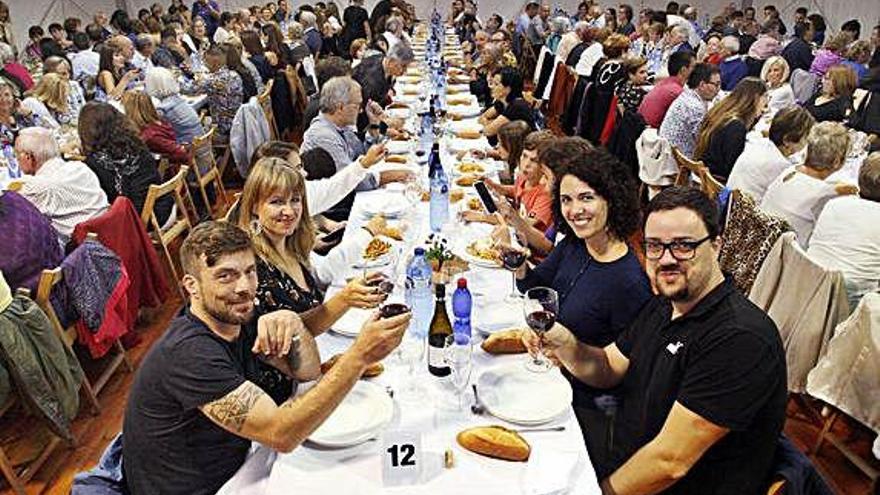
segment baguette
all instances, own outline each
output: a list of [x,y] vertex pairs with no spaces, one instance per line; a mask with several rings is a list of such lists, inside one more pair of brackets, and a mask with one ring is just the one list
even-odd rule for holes
[[485,426],[467,429],[457,434],[457,441],[462,447],[473,452],[490,457],[504,460],[522,462],[527,461],[530,455],[530,445],[517,433],[501,426]]
[[402,155],[389,155],[385,157],[385,162],[390,163],[394,163],[403,164],[407,163],[408,160],[407,160],[406,156]]
[[490,354],[496,355],[503,354],[516,354],[525,353],[527,350],[522,340],[522,330],[518,328],[512,328],[494,333],[485,340],[483,342],[481,346],[484,351]]
[[[361,377],[362,378],[370,378],[378,376],[384,371],[384,365],[380,362],[372,364],[366,368]],[[342,354],[337,354],[321,364],[321,373],[326,374],[336,363]]]
[[462,139],[479,139],[482,135],[480,131],[476,130],[461,130],[456,132],[456,136]]

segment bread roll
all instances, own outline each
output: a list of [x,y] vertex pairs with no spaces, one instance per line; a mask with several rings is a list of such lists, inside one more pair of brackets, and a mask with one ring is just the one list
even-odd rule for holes
[[461,130],[456,132],[456,136],[463,139],[477,139],[481,137],[481,132],[477,130]]
[[[380,375],[384,370],[384,366],[380,361],[367,367],[360,378],[371,378]],[[321,364],[321,373],[326,374],[336,363],[342,354],[337,354]]]
[[390,163],[394,163],[403,164],[407,163],[408,160],[407,160],[406,156],[402,155],[389,155],[385,157],[385,162]]
[[517,328],[513,328],[494,333],[485,340],[483,342],[481,346],[483,350],[490,354],[516,354],[525,353],[527,350],[522,340],[522,330]]
[[472,427],[457,434],[457,441],[463,448],[479,454],[503,460],[523,462],[528,460],[530,453],[530,445],[517,433],[501,426]]

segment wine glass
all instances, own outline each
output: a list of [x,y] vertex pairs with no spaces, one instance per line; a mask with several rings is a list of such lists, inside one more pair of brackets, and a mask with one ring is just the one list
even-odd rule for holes
[[415,174],[405,180],[404,196],[410,204],[414,206],[420,203],[421,201],[423,190],[419,179]]
[[537,351],[534,356],[526,362],[526,368],[533,372],[545,372],[551,369],[551,364],[544,355],[542,350],[543,334],[551,329],[556,321],[559,305],[557,292],[553,289],[545,287],[536,287],[527,291],[523,299],[523,310],[527,324],[538,336]]
[[401,341],[397,349],[397,356],[399,361],[408,368],[400,392],[400,399],[406,402],[421,403],[426,399],[427,393],[421,381],[416,378],[416,365],[422,363],[425,351],[427,340],[425,336],[419,335],[412,323]]
[[446,338],[444,351],[445,351],[444,359],[451,371],[450,378],[456,393],[458,411],[463,411],[463,392],[469,383],[472,370],[472,344],[470,335],[455,333]]
[[527,258],[527,251],[511,244],[499,247],[499,254],[503,267],[511,272],[511,277],[512,281],[511,288],[511,292],[506,296],[505,301],[510,302],[519,302],[521,296],[518,292],[516,282],[516,272],[525,262]]

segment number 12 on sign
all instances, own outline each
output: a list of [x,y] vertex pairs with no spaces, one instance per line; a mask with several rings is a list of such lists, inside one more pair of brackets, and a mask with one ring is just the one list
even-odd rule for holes
[[383,482],[385,486],[415,485],[421,483],[422,475],[422,466],[423,460],[421,446],[421,433],[410,431],[389,431],[385,434],[382,456]]

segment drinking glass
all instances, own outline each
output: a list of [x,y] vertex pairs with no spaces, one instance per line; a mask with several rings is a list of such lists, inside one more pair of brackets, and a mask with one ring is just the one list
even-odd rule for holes
[[538,335],[537,353],[526,362],[526,369],[533,372],[545,372],[551,369],[551,364],[543,353],[542,345],[543,341],[543,334],[551,329],[555,323],[559,307],[557,291],[547,287],[536,287],[527,291],[523,299],[523,310],[527,325]]
[[472,346],[471,337],[465,334],[454,334],[447,337],[445,343],[445,354],[444,358],[449,367],[451,372],[450,376],[452,384],[456,393],[458,412],[464,411],[463,400],[463,392],[469,383],[472,370]]
[[527,251],[516,246],[503,246],[499,248],[499,254],[504,268],[511,271],[511,279],[512,281],[510,293],[506,296],[505,301],[514,303],[519,302],[522,296],[518,293],[516,282],[516,272],[525,262],[527,258]]
[[406,402],[419,403],[426,400],[427,393],[422,383],[419,379],[417,375],[416,365],[422,365],[427,341],[427,338],[418,334],[415,329],[411,326],[407,331],[397,349],[397,356],[399,361],[407,367],[406,377],[404,378],[402,387],[400,391],[400,399]]

